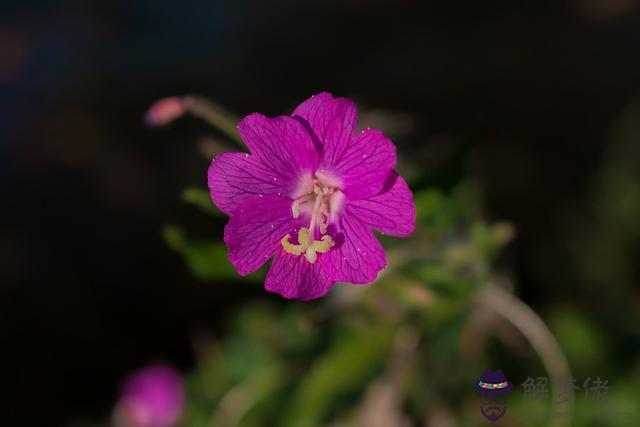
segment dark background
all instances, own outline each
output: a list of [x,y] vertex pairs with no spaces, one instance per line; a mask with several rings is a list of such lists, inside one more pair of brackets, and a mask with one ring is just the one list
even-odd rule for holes
[[[159,97],[189,93],[202,93],[241,115],[256,111],[272,115],[284,113],[312,94],[324,90],[353,98],[365,107],[409,113],[416,126],[399,144],[400,155],[419,157],[437,185],[447,186],[447,155],[461,144],[470,150],[458,169],[480,180],[489,218],[511,221],[519,232],[505,259],[519,281],[519,295],[540,312],[557,301],[582,298],[587,311],[599,305],[574,260],[565,235],[568,224],[582,223],[586,232],[598,221],[593,212],[593,188],[618,119],[634,101],[640,85],[640,9],[634,0],[441,2],[399,1],[217,1],[113,0],[108,2],[5,0],[0,5],[0,187],[2,203],[0,229],[0,318],[5,417],[20,416],[20,424],[61,425],[73,417],[99,417],[108,414],[122,374],[158,357],[188,369],[192,363],[191,340],[200,328],[218,328],[226,310],[247,298],[271,298],[257,286],[235,283],[202,284],[191,277],[182,260],[163,243],[160,230],[165,223],[185,223],[201,233],[218,235],[225,221],[208,218],[180,202],[180,191],[188,185],[205,185],[207,161],[195,150],[197,138],[213,132],[196,119],[184,119],[163,130],[147,129],[142,120],[145,109]],[[637,296],[637,290],[621,289],[610,291]],[[634,262],[629,277],[639,276]]]

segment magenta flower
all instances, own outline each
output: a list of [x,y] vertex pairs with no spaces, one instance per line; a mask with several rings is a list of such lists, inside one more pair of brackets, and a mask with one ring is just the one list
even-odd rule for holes
[[308,99],[296,108],[292,115],[269,118],[257,113],[247,116],[239,123],[238,130],[251,153],[224,153],[214,158],[208,170],[208,183],[213,201],[220,210],[231,217],[223,233],[230,261],[242,276],[254,272],[268,260],[273,259],[265,281],[265,289],[288,298],[307,300],[324,296],[337,281],[361,284],[371,283],[386,266],[385,252],[372,230],[396,236],[409,236],[415,226],[415,207],[412,194],[405,181],[393,170],[396,165],[395,145],[378,130],[366,129],[356,134],[357,116],[355,103],[345,98],[334,98],[330,93],[322,93]]
[[116,412],[116,424],[128,427],[173,427],[177,425],[183,412],[185,396],[184,388],[181,377],[177,371],[167,364],[157,364],[148,367],[130,376],[123,385]]

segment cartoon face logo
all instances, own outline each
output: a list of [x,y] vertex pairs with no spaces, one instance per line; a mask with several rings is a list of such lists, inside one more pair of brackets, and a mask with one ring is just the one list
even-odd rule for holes
[[496,421],[503,417],[506,411],[506,407],[508,400],[508,394],[512,388],[511,384],[507,381],[502,370],[493,371],[485,370],[475,387],[479,395],[480,405],[480,411],[485,418],[492,422]]

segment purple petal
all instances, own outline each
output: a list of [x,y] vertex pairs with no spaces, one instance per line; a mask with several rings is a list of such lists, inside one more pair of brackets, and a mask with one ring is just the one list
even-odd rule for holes
[[321,297],[327,294],[335,282],[327,277],[318,262],[312,264],[308,262],[304,256],[294,256],[281,250],[277,250],[265,281],[265,289],[271,292],[277,293],[288,299],[310,300]]
[[317,168],[319,161],[319,154],[315,146],[311,135],[303,123],[290,117],[282,116],[272,119],[258,113],[253,113],[242,120],[238,126],[239,133],[253,155],[276,177],[286,177],[293,179],[299,176],[300,171],[306,170],[312,172]]
[[323,164],[328,167],[335,164],[341,157],[350,145],[352,136],[357,126],[357,110],[355,104],[348,99],[339,97],[335,98],[329,93],[323,92],[308,99],[299,105],[291,115],[295,117],[299,116],[307,122],[317,137],[323,151]]
[[208,170],[208,184],[212,199],[217,207],[229,216],[243,203],[247,200],[258,195],[280,194],[287,194],[293,191],[295,183],[289,178],[276,173],[253,156],[243,153],[222,153],[213,159]]
[[298,221],[292,218],[291,209],[291,201],[275,195],[268,196],[255,196],[243,203],[238,209],[234,211],[231,218],[224,231],[224,241],[229,250],[228,255],[229,260],[241,275],[247,275],[257,270],[273,255],[277,248],[281,246],[280,240],[295,227]]
[[366,129],[356,136],[343,155],[331,170],[342,179],[345,193],[350,200],[355,200],[372,196],[382,191],[390,172],[396,166],[396,149],[392,142],[378,130],[372,129]]
[[408,236],[414,231],[415,223],[416,211],[412,193],[404,179],[393,170],[387,178],[385,187],[380,194],[365,199],[349,202],[349,211],[362,222],[381,232],[395,236],[402,237]]
[[346,206],[344,211],[340,214],[336,226],[330,226],[329,232],[332,236],[336,245],[327,253],[320,256],[318,260],[327,276],[336,281],[358,284],[366,284],[372,282],[380,271],[386,267],[386,258],[383,248],[369,227],[362,223],[350,211],[349,206]]

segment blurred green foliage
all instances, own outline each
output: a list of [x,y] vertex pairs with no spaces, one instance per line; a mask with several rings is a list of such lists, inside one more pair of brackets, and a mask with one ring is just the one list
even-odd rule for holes
[[[239,276],[233,267],[226,259],[227,250],[225,245],[221,242],[198,239],[191,239],[186,236],[184,230],[178,226],[166,225],[163,230],[163,237],[166,243],[173,249],[182,255],[194,276],[202,280],[206,280],[230,278],[238,278]],[[258,272],[244,278],[246,280],[260,280],[261,276]]]
[[[183,426],[317,426],[338,422],[342,425],[357,425],[365,396],[374,400],[373,385],[403,370],[402,379],[391,388],[398,396],[398,412],[404,405],[410,417],[423,420],[432,404],[432,398],[446,399],[447,394],[473,383],[479,369],[459,369],[460,341],[466,330],[475,292],[488,280],[499,251],[514,236],[511,227],[503,222],[488,226],[480,216],[478,191],[470,182],[460,182],[448,195],[434,188],[415,193],[419,224],[414,238],[401,242],[381,236],[389,248],[390,266],[373,286],[337,285],[329,298],[311,303],[288,302],[280,305],[265,302],[251,303],[239,310],[222,339],[206,347],[199,356],[198,369],[189,375],[189,404]],[[206,280],[221,280],[238,277],[226,259],[226,250],[220,242],[188,239],[180,227],[168,226],[163,230],[166,242],[182,255],[196,277]],[[404,366],[390,366],[399,334],[410,327],[418,337]],[[191,189],[188,200],[205,211],[210,210],[204,193]],[[451,369],[458,374],[446,375]]]
[[220,211],[217,208],[212,202],[210,194],[208,190],[203,188],[190,187],[184,190],[182,194],[182,198],[185,202],[193,205],[197,207],[201,210],[206,213],[221,216],[225,215]]
[[[236,311],[223,335],[198,349],[196,369],[188,374],[188,407],[182,423],[183,427],[268,426],[302,427],[338,426],[485,425],[473,387],[483,369],[503,368],[514,387],[507,417],[500,421],[506,426],[576,425],[586,427],[626,425],[640,413],[637,391],[640,386],[640,360],[637,355],[640,332],[637,301],[608,314],[608,324],[569,301],[558,301],[546,316],[576,380],[575,411],[568,410],[563,419],[554,413],[552,396],[537,404],[526,399],[520,386],[527,377],[549,377],[548,362],[523,336],[545,333],[535,317],[531,323],[535,331],[524,331],[503,311],[477,303],[485,288],[497,286],[510,295],[514,285],[501,262],[502,249],[514,238],[516,230],[506,222],[489,222],[483,217],[482,192],[476,182],[461,179],[444,189],[433,187],[413,188],[417,210],[417,229],[410,239],[402,240],[379,236],[387,250],[389,266],[370,287],[338,284],[327,298],[309,303],[276,300],[250,302]],[[587,286],[601,287],[611,278],[625,282],[618,289],[630,289],[630,248],[637,248],[639,203],[635,188],[638,176],[637,144],[631,144],[640,122],[639,110],[631,109],[617,131],[599,181],[594,184],[594,200],[598,200],[591,222],[577,222],[566,229],[569,242],[582,242],[582,250],[574,252],[574,263],[584,267]],[[182,255],[195,277],[205,281],[250,280],[259,288],[263,277],[260,273],[241,279],[226,259],[226,247],[218,240],[191,239],[181,227],[167,226],[162,233],[169,246]],[[580,387],[588,377],[608,376],[610,390],[607,406],[596,406]],[[183,200],[212,215],[221,216],[204,189],[190,188],[183,193]],[[602,252],[604,248],[619,248],[619,252],[606,255],[617,263],[611,268],[593,262]],[[625,361],[618,371],[606,365],[612,358]],[[624,352],[628,358],[617,358],[616,352]],[[585,235],[584,225],[588,224],[591,232]],[[417,175],[417,182],[430,182]]]

